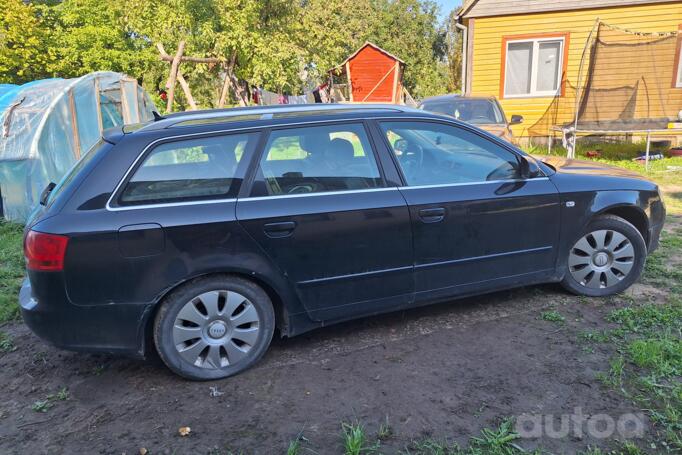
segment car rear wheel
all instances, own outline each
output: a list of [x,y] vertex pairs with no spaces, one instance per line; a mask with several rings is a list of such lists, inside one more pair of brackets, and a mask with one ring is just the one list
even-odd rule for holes
[[610,215],[604,215],[590,223],[584,233],[577,239],[568,253],[566,260],[566,274],[562,282],[563,287],[576,294],[591,296],[607,296],[622,292],[634,283],[640,276],[644,268],[647,252],[644,240],[639,231],[631,224],[622,218]]
[[197,279],[176,290],[164,300],[155,320],[154,331],[155,344],[162,360],[174,372],[189,379],[202,380],[220,379],[239,373],[256,363],[267,350],[273,335],[275,323],[274,311],[268,295],[254,283],[234,276],[222,275]]

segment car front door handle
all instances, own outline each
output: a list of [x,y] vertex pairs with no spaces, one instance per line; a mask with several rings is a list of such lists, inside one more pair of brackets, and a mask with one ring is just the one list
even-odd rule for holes
[[269,223],[264,225],[264,231],[267,236],[271,238],[281,238],[290,236],[296,228],[296,222],[278,222],[276,223]]
[[435,223],[443,221],[445,217],[445,208],[431,208],[419,210],[419,216],[420,220],[424,223]]

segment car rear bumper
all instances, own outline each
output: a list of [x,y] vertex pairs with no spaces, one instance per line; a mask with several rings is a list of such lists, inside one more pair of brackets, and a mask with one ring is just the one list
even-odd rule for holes
[[[49,286],[53,291],[46,294],[33,288],[28,278],[24,280],[19,296],[19,302],[22,316],[25,323],[38,337],[59,348],[77,351],[111,353],[144,358],[145,346],[145,326],[152,306],[141,304],[115,304],[91,306],[78,306],[71,304],[64,292],[53,292],[60,287]],[[61,281],[61,277],[53,273],[52,276],[42,276],[40,281]],[[49,295],[49,300],[40,296]]]

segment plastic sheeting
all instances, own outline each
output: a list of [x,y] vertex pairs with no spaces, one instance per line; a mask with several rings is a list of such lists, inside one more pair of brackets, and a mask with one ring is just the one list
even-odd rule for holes
[[38,203],[40,195],[49,182],[58,182],[75,163],[98,143],[104,129],[127,124],[147,121],[153,118],[154,105],[147,93],[137,85],[136,81],[121,74],[108,72],[97,72],[75,79],[52,79],[36,81],[20,86],[0,85],[0,185],[3,213],[8,220],[24,222]]

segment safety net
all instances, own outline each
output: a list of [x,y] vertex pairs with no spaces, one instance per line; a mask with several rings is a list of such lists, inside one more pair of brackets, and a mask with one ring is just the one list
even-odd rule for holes
[[567,84],[565,95],[556,97],[541,119],[530,128],[531,135],[546,135],[551,127],[576,127],[577,131],[630,132],[667,129],[669,123],[676,120],[682,107],[682,71],[680,60],[680,44],[682,33],[678,31],[662,33],[649,33],[622,29],[602,22],[597,22],[586,44],[581,61],[576,85]]

